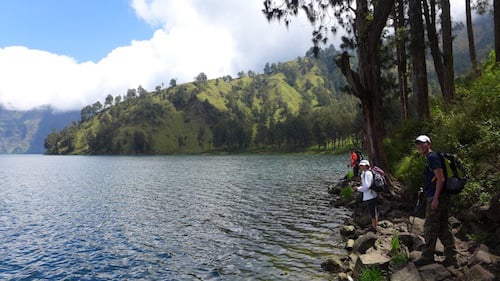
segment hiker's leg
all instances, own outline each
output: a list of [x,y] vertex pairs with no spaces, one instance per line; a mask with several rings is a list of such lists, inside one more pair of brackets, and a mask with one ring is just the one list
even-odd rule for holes
[[440,228],[439,210],[432,210],[431,205],[432,197],[428,197],[426,207],[426,217],[424,227],[424,232],[425,244],[424,248],[422,252],[422,257],[428,259],[434,259],[434,254],[437,240],[440,230],[441,226]]
[[441,209],[440,220],[441,229],[439,237],[444,247],[444,252],[446,259],[452,260],[456,259],[457,250],[456,249],[454,236],[452,232],[452,228],[449,219],[449,205],[450,201],[449,198],[449,194],[440,196],[439,208]]
[[375,232],[377,230],[378,218],[377,202],[377,198],[375,198],[368,201],[367,200],[367,205],[371,219],[372,228]]

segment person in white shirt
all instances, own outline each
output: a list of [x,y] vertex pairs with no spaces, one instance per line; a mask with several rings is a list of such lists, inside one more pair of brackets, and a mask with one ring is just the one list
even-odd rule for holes
[[373,181],[373,173],[370,168],[370,164],[368,160],[363,160],[359,162],[359,166],[362,172],[361,175],[361,186],[353,187],[353,191],[358,191],[363,193],[363,201],[367,206],[371,219],[372,228],[371,230],[376,233],[377,231],[378,216],[377,203],[377,199],[378,195],[374,190],[370,189]]

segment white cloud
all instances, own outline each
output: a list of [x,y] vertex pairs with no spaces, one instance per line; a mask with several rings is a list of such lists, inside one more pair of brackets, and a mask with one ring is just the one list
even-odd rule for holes
[[[131,88],[135,88],[140,85],[150,91],[162,83],[167,87],[171,78],[180,83],[192,81],[202,71],[211,79],[227,75],[235,76],[237,72],[250,70],[261,72],[266,62],[281,62],[291,60],[304,55],[305,51],[312,46],[311,39],[312,28],[302,15],[298,18],[294,18],[288,29],[281,23],[274,21],[269,24],[262,12],[263,5],[261,0],[238,1],[234,0],[129,0],[138,17],[149,24],[156,30],[150,40],[134,41],[124,46],[118,46],[98,62],[79,62],[73,58],[52,53],[48,50],[35,50],[19,46],[6,47],[0,50],[0,103],[10,108],[21,109],[29,109],[37,106],[49,104],[60,110],[78,109],[98,101],[103,102],[107,95],[123,95]],[[451,0],[454,19],[463,11],[463,1]],[[89,48],[98,43],[91,42]]]
[[124,95],[128,89],[141,85],[147,90],[152,90],[158,85],[168,85],[170,79],[177,79],[178,83],[193,81],[200,72],[204,72],[210,79],[228,75],[234,76],[237,72],[251,70],[261,72],[266,62],[276,62],[290,60],[302,55],[311,45],[310,37],[311,27],[306,21],[292,23],[288,31],[283,24],[276,22],[268,23],[261,11],[263,7],[261,1],[207,0],[131,0],[131,5],[136,12],[137,16],[152,26],[156,30],[150,40],[132,41],[128,46],[118,46],[104,58],[97,62],[78,62],[73,58],[52,53],[48,50],[36,50],[20,46],[13,46],[0,49],[0,103],[9,108],[23,110],[49,104],[59,110],[80,109],[84,106],[98,101],[102,102],[107,95]]
[[63,109],[74,108],[82,103],[83,98],[78,95],[74,95],[74,89],[79,89],[75,92],[88,92],[94,90],[93,81],[89,76],[95,70],[95,65],[91,63],[76,64],[76,61],[69,57],[56,55],[45,51],[27,49],[26,47],[16,46],[0,49],[0,76],[2,80],[0,84],[0,103],[10,108],[23,109],[28,109],[46,104],[52,104],[56,107]]

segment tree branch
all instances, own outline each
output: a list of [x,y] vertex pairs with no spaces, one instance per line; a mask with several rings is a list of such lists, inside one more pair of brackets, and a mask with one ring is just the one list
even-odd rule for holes
[[365,93],[364,88],[361,83],[359,76],[359,74],[351,69],[349,55],[347,52],[343,52],[340,59],[337,63],[341,69],[341,71],[345,77],[348,83],[351,87],[352,88],[354,93],[353,93],[356,97],[361,98],[362,93]]

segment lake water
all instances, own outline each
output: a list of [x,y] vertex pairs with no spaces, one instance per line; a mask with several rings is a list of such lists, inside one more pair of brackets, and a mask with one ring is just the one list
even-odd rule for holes
[[343,244],[338,230],[348,213],[330,206],[326,183],[336,181],[347,172],[348,156],[154,156],[148,157],[94,156],[0,155],[0,280],[333,280],[332,276],[322,271],[320,265],[328,256],[343,253]]

